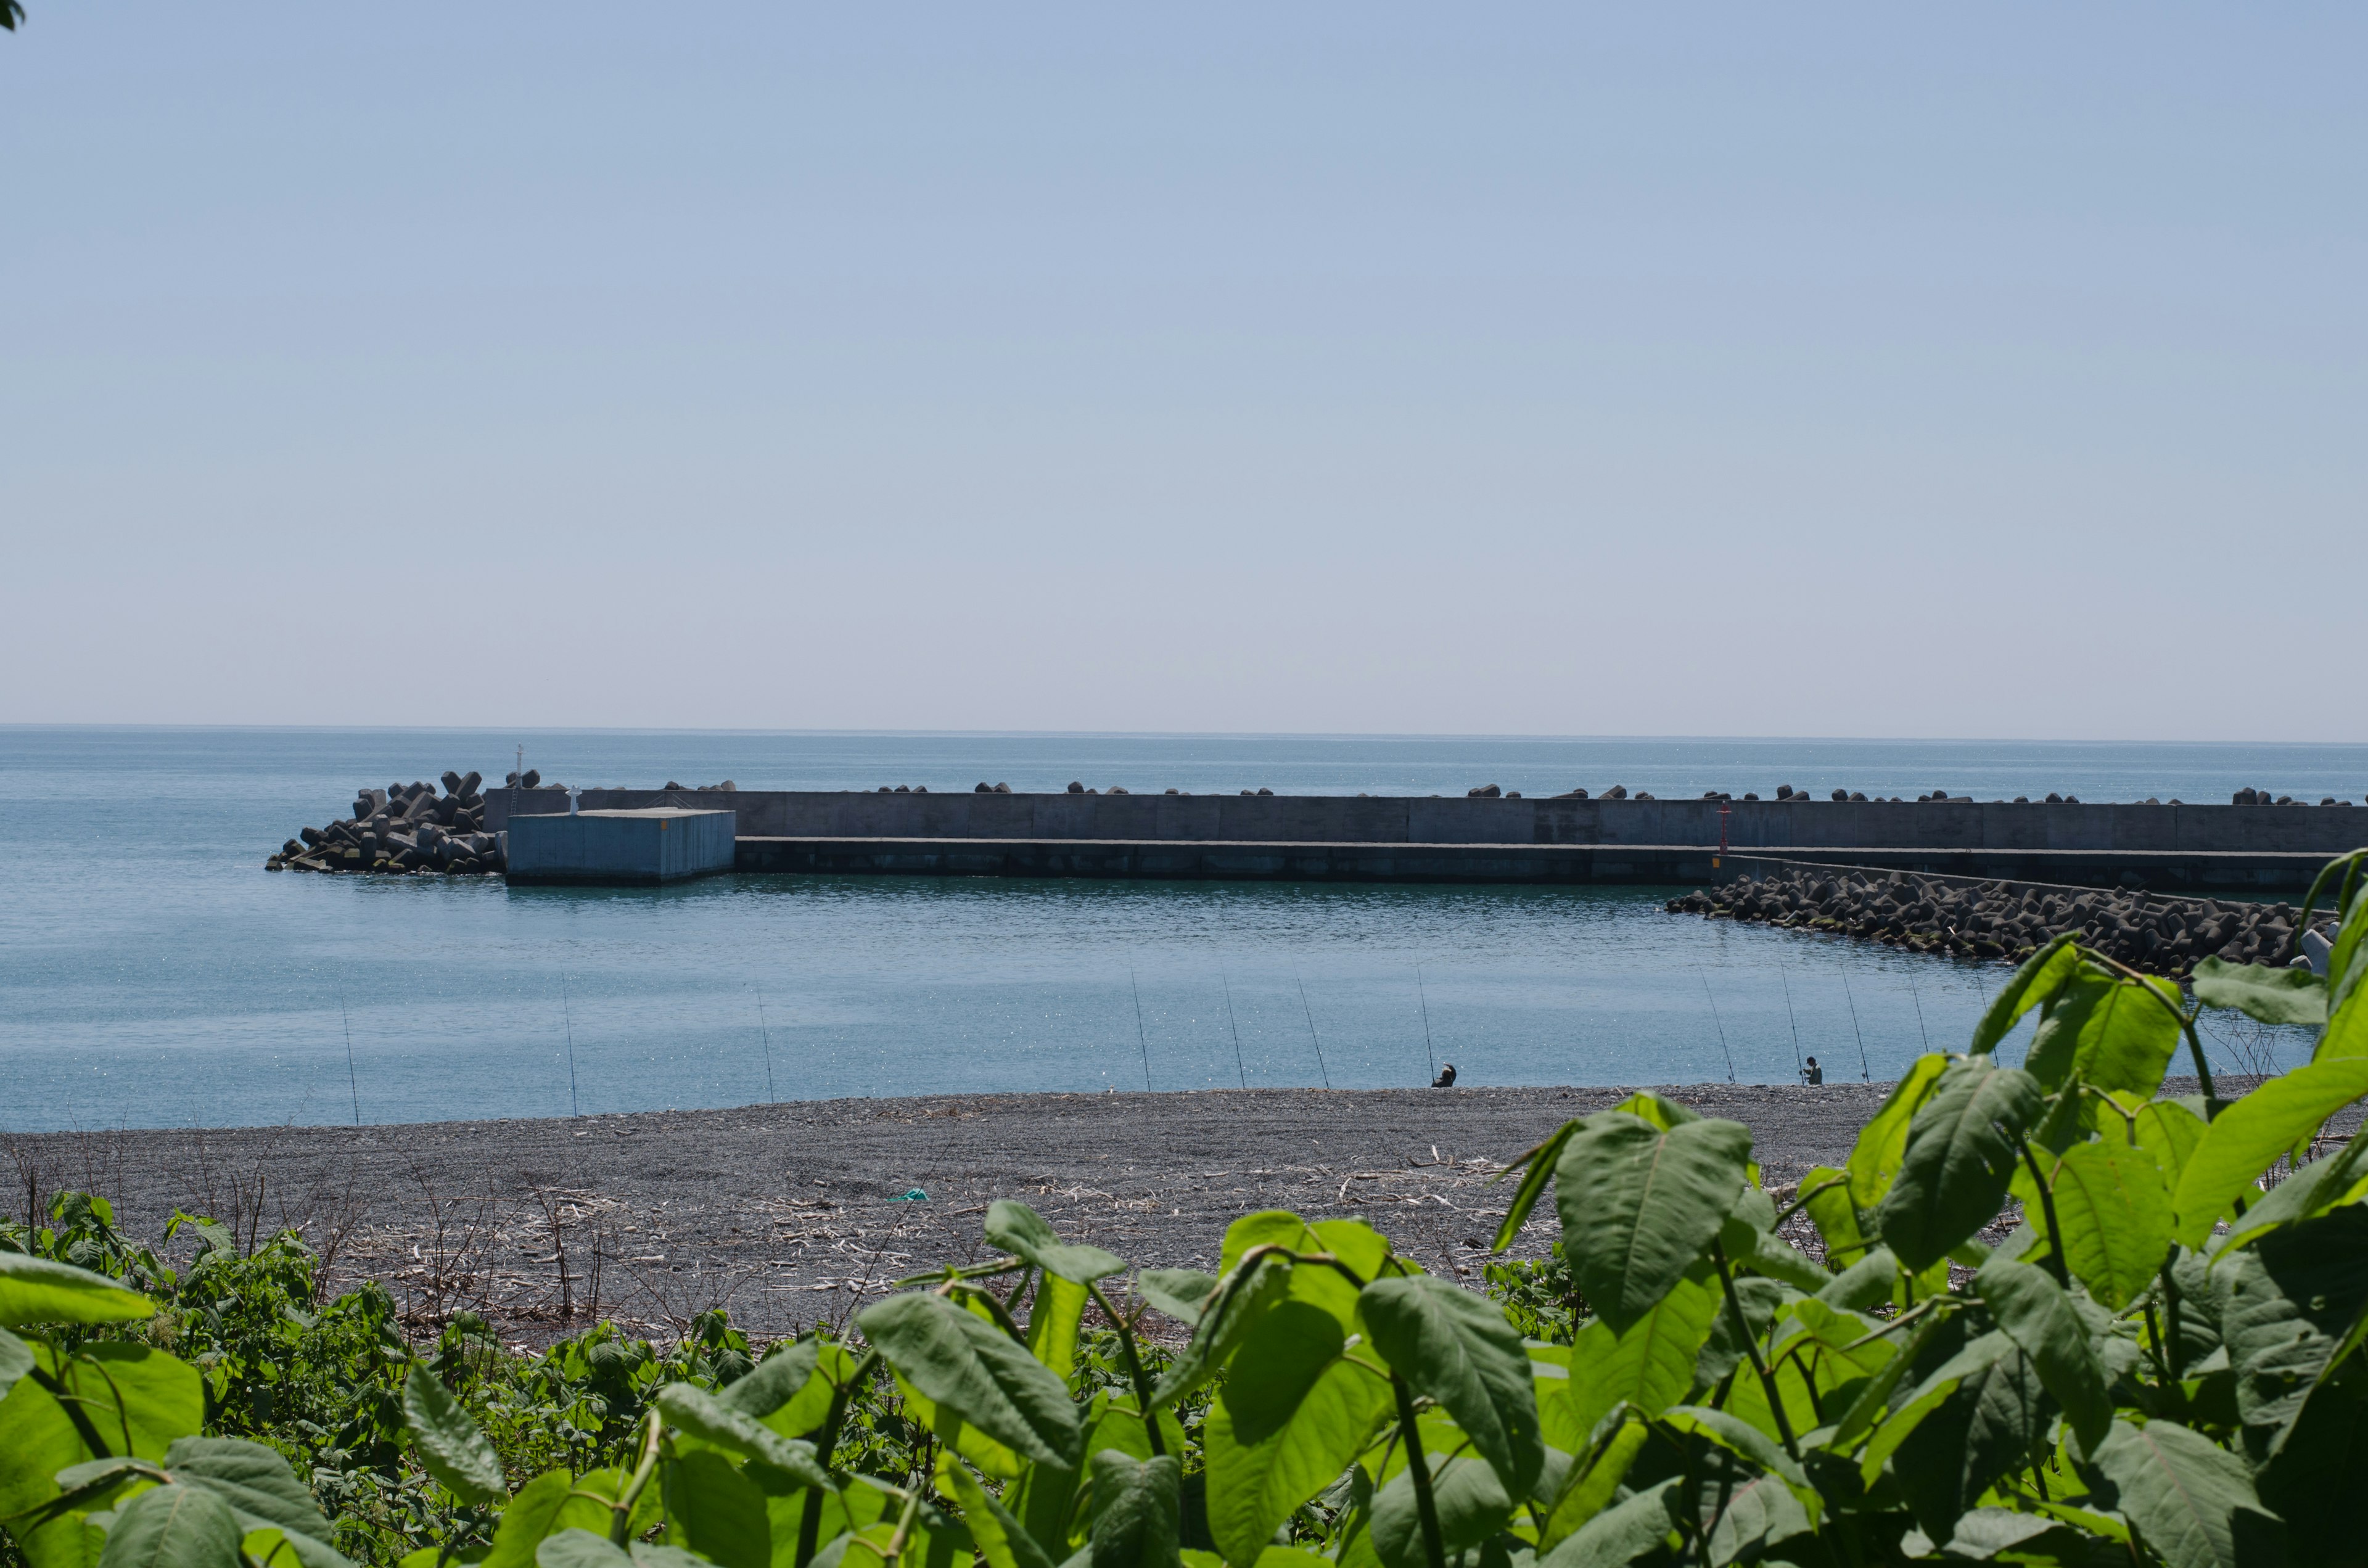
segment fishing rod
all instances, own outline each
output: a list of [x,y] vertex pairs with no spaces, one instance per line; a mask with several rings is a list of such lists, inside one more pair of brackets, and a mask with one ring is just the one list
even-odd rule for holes
[[1702,983],[1729,1070],[1730,1083],[1737,1081],[1730,1047],[1724,1033],[1723,1025],[1716,1009],[1714,997],[1708,984],[1706,974],[1697,963],[1698,976]]
[[1861,1056],[1862,1080],[1871,1082],[1871,1069],[1869,1065],[1858,1017],[1855,1011],[1854,998],[1850,986],[1846,966],[1841,972],[1853,1025],[1854,1033]]
[[563,1000],[563,1014],[566,1033],[566,1044],[571,1098],[571,1116],[581,1115],[577,1096],[576,1074],[572,1041],[572,1017],[564,971],[560,977]]
[[754,986],[760,1024],[760,1040],[762,1044],[768,1102],[778,1104],[769,1056],[769,1040],[760,984]]
[[1133,967],[1129,965],[1130,983],[1138,1025],[1138,1038],[1144,1074],[1146,1092],[1152,1088],[1147,1050],[1147,1040],[1141,1004],[1139,986]]
[[1789,981],[1780,960],[1778,967],[1785,998],[1796,1059],[1796,1075],[1805,1075],[1805,1068],[1803,1062],[1800,1043],[1798,1040],[1797,1021],[1789,992]]
[[1427,1008],[1427,999],[1420,965],[1417,965],[1417,986],[1426,1041],[1426,1051],[1431,1078],[1435,1080],[1438,1075],[1437,1064]]
[[1230,985],[1224,971],[1221,967],[1221,983],[1224,987],[1225,1007],[1237,1061],[1237,1075],[1242,1088],[1247,1088],[1246,1073],[1237,1025],[1230,998]]
[[352,1093],[355,1125],[359,1126],[358,1079],[350,1026],[350,1020],[345,994],[340,983],[339,990],[340,1010],[344,1027],[345,1040],[349,1069],[349,1085]]
[[1304,983],[1294,968],[1294,979],[1303,1000],[1303,1006],[1319,1063],[1325,1087],[1329,1090],[1328,1069],[1325,1063],[1318,1036],[1312,1017],[1312,1008],[1309,1005]]

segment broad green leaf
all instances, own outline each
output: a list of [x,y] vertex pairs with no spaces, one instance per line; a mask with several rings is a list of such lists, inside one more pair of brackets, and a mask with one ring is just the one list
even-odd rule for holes
[[566,1470],[554,1470],[541,1474],[520,1488],[501,1513],[490,1549],[479,1568],[524,1568],[534,1562],[537,1546],[556,1529],[574,1479]]
[[1080,1464],[1082,1435],[1077,1412],[1064,1383],[1008,1335],[974,1315],[934,1295],[912,1292],[897,1295],[863,1312],[858,1321],[865,1336],[904,1378],[938,1405],[1029,1459],[1074,1470]]
[[1622,1419],[1588,1461],[1571,1465],[1561,1494],[1554,1499],[1539,1535],[1539,1551],[1549,1551],[1610,1506],[1640,1450],[1651,1436],[1651,1427],[1638,1419]]
[[2245,1461],[2195,1432],[2164,1420],[2140,1426],[2116,1418],[2091,1460],[2103,1481],[2099,1501],[2123,1515],[2170,1568],[2239,1568],[2240,1564],[2274,1562],[2275,1527],[2261,1508]]
[[403,1400],[406,1424],[422,1464],[438,1483],[466,1502],[481,1506],[507,1494],[506,1478],[497,1454],[474,1421],[427,1369],[416,1363],[404,1383]]
[[[2332,996],[2328,1024],[2313,1051],[2314,1063],[2368,1058],[2368,945],[2354,949],[2349,971],[2334,971],[2339,977]],[[2368,926],[2368,913],[2362,913],[2345,928],[2348,937],[2355,926]]]
[[1178,1551],[1180,1515],[1180,1462],[1173,1454],[1143,1461],[1106,1449],[1092,1455],[1094,1517],[1090,1535],[1091,1562],[1098,1568],[1181,1568]]
[[[1732,1303],[1721,1299],[1710,1335],[1695,1359],[1694,1383],[1702,1388],[1713,1387],[1748,1358],[1748,1346],[1761,1340],[1788,1293],[1788,1288],[1775,1280],[1748,1276],[1735,1280],[1736,1295]],[[1743,1309],[1739,1319],[1736,1307]]]
[[[2169,1194],[2149,1152],[2110,1134],[2104,1141],[2076,1143],[2059,1155],[2035,1150],[2036,1162],[2048,1182],[2067,1267],[2100,1304],[2116,1312],[2151,1288],[2171,1245],[2172,1214]],[[2027,1221],[2045,1238],[2047,1208],[2027,1168],[2018,1168],[2011,1182]]]
[[2256,1471],[2254,1479],[2263,1504],[2282,1517],[2288,1529],[2289,1561],[2299,1563],[2336,1563],[2359,1554],[2361,1500],[2368,1495],[2368,1402],[2354,1389],[2320,1387],[2312,1393],[2278,1450]]
[[2307,970],[2254,964],[2233,964],[2213,955],[2195,965],[2192,983],[2198,1001],[2208,1007],[2238,1011],[2266,1024],[2324,1027],[2328,1018],[2328,988],[2324,979]]
[[1695,1385],[1698,1358],[1725,1304],[1714,1272],[1705,1261],[1691,1269],[1651,1312],[1617,1335],[1600,1317],[1582,1328],[1572,1345],[1570,1391],[1575,1417],[1581,1430],[1588,1430],[1622,1400],[1648,1417],[1685,1400]]
[[[765,1495],[755,1483],[717,1452],[698,1449],[663,1462],[659,1477],[666,1517],[666,1540],[726,1568],[768,1568],[771,1553]],[[785,1441],[767,1432],[775,1443]]]
[[1456,1421],[1481,1456],[1496,1470],[1509,1495],[1527,1495],[1544,1460],[1531,1367],[1521,1340],[1494,1301],[1428,1276],[1375,1280],[1360,1295],[1360,1310],[1375,1346],[1416,1392],[1432,1398]]
[[658,1392],[655,1402],[667,1423],[707,1443],[777,1469],[799,1483],[812,1486],[829,1485],[829,1475],[809,1443],[783,1437],[757,1420],[690,1383],[670,1383]]
[[2187,1164],[2208,1132],[2210,1124],[2189,1106],[2178,1100],[2160,1099],[2147,1101],[2135,1108],[2135,1132],[2140,1143],[2156,1164],[2167,1191],[2176,1194]]
[[1831,1277],[1782,1239],[1731,1216],[1723,1225],[1719,1239],[1733,1269],[1749,1268],[1806,1294],[1815,1294]]
[[1053,1559],[994,1494],[990,1493],[969,1470],[941,1449],[937,1463],[938,1486],[959,1505],[977,1549],[987,1568],[1056,1568]]
[[32,1353],[17,1336],[4,1329],[0,1329],[0,1400],[5,1400],[19,1378],[33,1369],[35,1363]]
[[1154,1390],[1154,1402],[1162,1405],[1169,1404],[1217,1373],[1250,1330],[1290,1292],[1296,1269],[1288,1257],[1269,1254],[1245,1267],[1228,1268],[1183,1350],[1178,1353]]
[[246,1439],[214,1437],[181,1437],[169,1446],[163,1463],[176,1482],[210,1491],[231,1506],[246,1530],[268,1525],[286,1537],[288,1551],[307,1568],[336,1568],[347,1561],[328,1544],[334,1538],[333,1527],[320,1508],[310,1488],[296,1477],[287,1459],[277,1450]]
[[2335,1111],[2368,1092],[2368,1059],[2348,1059],[2312,1063],[2260,1085],[2220,1114],[2189,1160],[2176,1192],[2177,1238],[2187,1246],[2202,1248],[2218,1219],[2238,1197],[2248,1197],[2255,1179],[2298,1141],[2310,1135]]
[[245,1533],[229,1506],[207,1491],[194,1486],[165,1485],[140,1494],[116,1512],[98,1561],[99,1568],[242,1568],[241,1544]]
[[[1514,1506],[1497,1474],[1479,1460],[1426,1454],[1443,1545],[1450,1557],[1467,1551],[1497,1533],[1509,1517]],[[1422,1568],[1428,1558],[1420,1529],[1412,1469],[1404,1469],[1375,1494],[1371,1517],[1372,1542],[1383,1568]]]
[[[1203,1440],[1208,1476],[1208,1517],[1212,1534],[1230,1562],[1247,1566],[1291,1513],[1335,1481],[1392,1413],[1394,1401],[1386,1382],[1361,1368],[1336,1358],[1295,1404],[1287,1424],[1253,1445],[1240,1441],[1226,1397],[1212,1402],[1206,1414]],[[1238,1373],[1227,1381],[1230,1394]]]
[[[604,1540],[614,1520],[613,1506],[630,1485],[631,1478],[625,1471],[612,1467],[590,1471],[575,1478],[555,1520],[552,1535],[570,1528],[585,1528]],[[639,1493],[628,1521],[628,1538],[639,1538],[659,1521],[663,1509],[661,1492],[655,1486],[646,1486]]]
[[25,1517],[60,1496],[56,1474],[92,1457],[63,1407],[32,1378],[20,1381],[0,1405],[0,1517],[18,1521],[11,1527],[30,1562],[41,1568],[50,1563],[82,1560],[83,1527],[79,1517],[58,1518],[38,1526],[28,1525]]
[[1679,1125],[1702,1119],[1699,1113],[1690,1108],[1648,1090],[1634,1092],[1609,1110],[1635,1116],[1664,1131],[1671,1130]]
[[808,1338],[766,1357],[752,1371],[715,1393],[720,1403],[746,1416],[762,1421],[795,1398],[809,1384],[818,1366],[822,1348],[821,1341]]
[[1831,1279],[1816,1292],[1817,1299],[1838,1309],[1852,1312],[1863,1311],[1891,1299],[1899,1270],[1897,1260],[1888,1248],[1878,1246]]
[[2250,1248],[2220,1260],[2212,1270],[2212,1304],[2237,1380],[2237,1408],[2257,1452],[2271,1444],[2269,1434],[2290,1424],[2368,1302],[2368,1209],[2354,1207],[2274,1231]]
[[[1228,1226],[1221,1254],[1221,1272],[1231,1274],[1251,1246],[1278,1245],[1301,1254],[1323,1254],[1335,1257],[1360,1281],[1367,1282],[1391,1270],[1386,1265],[1391,1249],[1387,1240],[1362,1221],[1339,1220],[1308,1222],[1288,1210],[1270,1210],[1246,1216]],[[1328,1266],[1310,1266],[1292,1270],[1288,1294],[1293,1299],[1306,1301],[1330,1311],[1347,1329],[1354,1329],[1360,1284],[1352,1284],[1341,1272]]]
[[[1989,1005],[1975,1029],[1967,1051],[1974,1055],[1991,1055],[2030,1008],[2045,1004],[2078,972],[2082,964],[2075,936],[2068,933],[2054,938],[2026,960]],[[1871,1207],[1874,1198],[1863,1200]]]
[[2227,1233],[2213,1244],[2214,1255],[2259,1241],[2268,1231],[2317,1215],[2368,1196],[2368,1176],[2362,1175],[2362,1155],[2368,1153],[2368,1144],[2355,1138],[2347,1142],[2340,1153],[2304,1164],[2256,1201],[2230,1224]]
[[837,1392],[854,1376],[859,1359],[841,1342],[818,1340],[807,1341],[815,1346],[814,1372],[787,1401],[760,1418],[765,1426],[783,1437],[797,1437],[817,1431],[826,1419]]
[[1219,1396],[1226,1405],[1237,1441],[1255,1446],[1288,1424],[1300,1401],[1339,1357],[1346,1342],[1339,1324],[1329,1313],[1309,1303],[1285,1301],[1263,1316],[1244,1338],[1233,1360],[1229,1377]]
[[1087,1286],[1057,1275],[1044,1275],[1031,1309],[1028,1332],[1028,1348],[1051,1372],[1065,1381],[1074,1373],[1081,1317],[1090,1297]]
[[2009,1259],[1995,1258],[1975,1274],[1975,1289],[2001,1328],[2031,1359],[2045,1389],[2062,1406],[2084,1445],[2091,1449],[2103,1438],[2113,1415],[2108,1375],[2091,1346],[2086,1324],[2069,1294],[2043,1268]]
[[2086,965],[2044,1006],[2025,1067],[2048,1092],[2076,1081],[2104,1089],[2152,1095],[2181,1039],[2178,988],[2170,982],[2120,976]]
[[984,1229],[986,1241],[1049,1274],[1082,1285],[1124,1271],[1125,1262],[1105,1250],[1088,1244],[1063,1244],[1047,1221],[1027,1205],[1007,1198],[990,1203]]
[[1880,1468],[1888,1454],[1888,1471],[1908,1500],[1921,1527],[1936,1540],[1947,1540],[1954,1520],[1974,1506],[2000,1476],[2029,1465],[2046,1444],[2053,1408],[2034,1365],[2004,1332],[1992,1332],[1974,1339],[1926,1378],[1906,1403],[1877,1425],[1865,1454],[1868,1469]]
[[1799,1190],[1807,1196],[1802,1209],[1815,1224],[1825,1245],[1828,1266],[1837,1269],[1848,1268],[1863,1256],[1873,1243],[1864,1234],[1848,1174],[1825,1165],[1811,1169],[1801,1180]]
[[1587,1301],[1615,1331],[1624,1330],[1650,1311],[1707,1249],[1743,1187],[1751,1145],[1749,1132],[1739,1123],[1713,1119],[1685,1122],[1665,1131],[1624,1112],[1605,1112],[1588,1118],[1563,1152],[1556,1184],[1565,1249]]
[[536,1562],[540,1568],[632,1568],[633,1559],[627,1551],[600,1536],[581,1528],[572,1528],[547,1537],[537,1548]]
[[147,1297],[125,1289],[103,1276],[67,1264],[22,1253],[0,1251],[0,1327],[41,1323],[96,1323],[143,1319],[154,1314],[156,1305]]
[[1678,1515],[1682,1504],[1681,1477],[1672,1477],[1644,1490],[1600,1513],[1560,1544],[1536,1559],[1535,1568],[1617,1568],[1657,1553],[1675,1536]]
[[2017,1138],[2037,1119],[2043,1104],[2038,1084],[2028,1073],[1998,1067],[1979,1058],[1950,1065],[1910,1124],[1906,1151],[1898,1174],[1876,1212],[1876,1231],[1905,1266],[1918,1273],[1934,1265],[1998,1214],[2017,1161]]
[[1554,1175],[1562,1152],[1582,1123],[1575,1119],[1565,1122],[1543,1142],[1516,1158],[1491,1180],[1499,1180],[1516,1168],[1524,1174],[1509,1203],[1508,1211],[1491,1244],[1491,1250],[1500,1252],[1513,1244]]
[[1814,1524],[1796,1492],[1777,1476],[1761,1474],[1738,1483],[1729,1495],[1727,1507],[1712,1531],[1707,1560],[1714,1568],[1763,1553],[1770,1547],[1809,1532]]
[[1196,1323],[1219,1282],[1217,1277],[1194,1269],[1144,1269],[1137,1276],[1136,1290],[1154,1308],[1190,1325]]
[[1903,1165],[1914,1117],[1931,1096],[1949,1064],[1949,1058],[1938,1052],[1919,1056],[1895,1087],[1874,1117],[1861,1129],[1845,1167],[1850,1178],[1850,1195],[1860,1211],[1873,1211],[1884,1199]]
[[954,1410],[937,1404],[897,1371],[893,1378],[905,1421],[934,1435],[943,1446],[960,1454],[990,1476],[1008,1483],[1025,1474],[1029,1461],[1017,1450],[962,1419]]
[[41,1367],[56,1382],[69,1403],[74,1403],[105,1446],[103,1453],[127,1454],[160,1460],[176,1439],[199,1434],[204,1420],[204,1385],[197,1369],[150,1346],[120,1342],[91,1343],[63,1358],[46,1343],[30,1346]]
[[1698,1434],[1717,1446],[1795,1486],[1807,1487],[1807,1478],[1800,1464],[1785,1453],[1771,1436],[1725,1411],[1700,1406],[1679,1406],[1664,1414],[1662,1421],[1673,1430]]

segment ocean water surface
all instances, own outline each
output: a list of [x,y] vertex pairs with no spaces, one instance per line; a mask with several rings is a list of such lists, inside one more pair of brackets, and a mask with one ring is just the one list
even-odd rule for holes
[[[735,781],[745,788],[1065,787],[1447,794],[1489,781],[1531,794],[1622,784],[1666,795],[1801,789],[2221,801],[2243,785],[2308,798],[2368,799],[2368,747],[1825,741],[342,731],[0,728],[0,1128],[315,1123],[553,1115],[860,1095],[1421,1083],[1450,1061],[1466,1084],[1789,1082],[1811,1054],[1832,1078],[1890,1077],[1923,1049],[1960,1046],[2005,970],[1663,913],[1668,889],[1573,890],[734,876],[661,891],[507,889],[498,881],[272,875],[261,861],[297,828],[344,813],[355,789],[474,768],[498,779],[520,744],[547,778],[587,786]],[[2226,1070],[2295,1055],[2295,1040],[2225,1034],[2209,1042]]]

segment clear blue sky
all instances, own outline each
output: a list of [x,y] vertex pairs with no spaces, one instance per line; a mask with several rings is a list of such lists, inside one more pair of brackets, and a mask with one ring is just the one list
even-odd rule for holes
[[2368,739],[2354,685],[2368,494],[2368,12],[2355,6],[515,6],[411,8],[35,0],[0,68],[0,721]]

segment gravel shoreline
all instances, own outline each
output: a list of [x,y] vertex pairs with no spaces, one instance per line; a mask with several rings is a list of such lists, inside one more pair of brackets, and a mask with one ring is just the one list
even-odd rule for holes
[[[1212,1267],[1226,1222],[1264,1207],[1371,1220],[1427,1267],[1474,1278],[1510,1193],[1490,1176],[1566,1119],[1614,1104],[1627,1088],[1309,1090],[867,1098],[552,1119],[227,1130],[151,1130],[6,1135],[17,1181],[7,1208],[22,1219],[29,1192],[87,1189],[109,1198],[128,1235],[154,1244],[176,1208],[217,1218],[247,1238],[297,1226],[327,1259],[334,1290],[375,1278],[418,1324],[462,1309],[483,1312],[515,1344],[547,1343],[602,1316],[642,1332],[673,1334],[695,1313],[720,1304],[750,1332],[771,1335],[848,1317],[902,1274],[980,1256],[984,1207],[999,1196],[1027,1200],[1068,1238],[1099,1244],[1139,1267]],[[1661,1091],[1703,1112],[1748,1124],[1770,1187],[1842,1158],[1890,1085],[1833,1082],[1818,1087],[1696,1084]],[[1553,1219],[1541,1215],[1514,1251],[1533,1256],[1554,1239]]]

